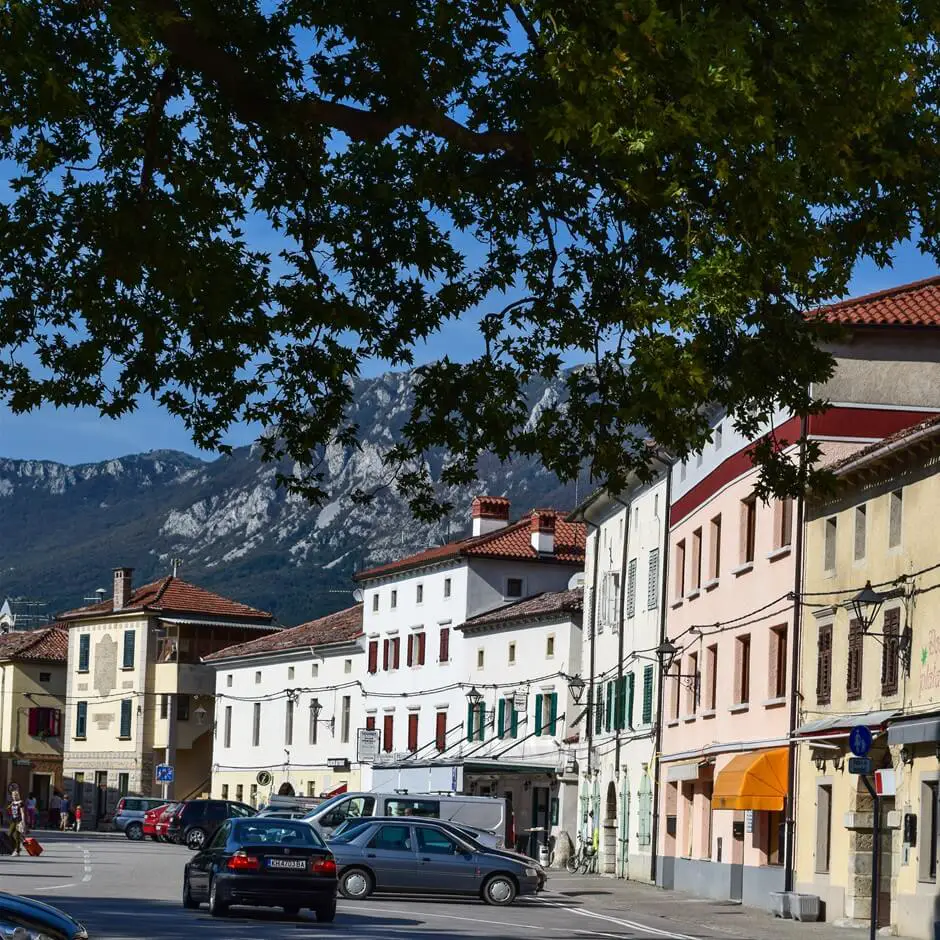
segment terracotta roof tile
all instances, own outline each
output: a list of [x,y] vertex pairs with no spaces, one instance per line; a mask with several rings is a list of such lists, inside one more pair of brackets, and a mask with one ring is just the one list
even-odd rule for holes
[[[158,581],[152,582],[133,590],[130,600],[118,613],[141,611],[163,613],[190,614],[228,618],[272,621],[271,614],[221,596],[172,576],[168,576]],[[102,602],[86,606],[60,614],[60,619],[65,620],[83,619],[96,615],[113,613],[113,598]]]
[[14,632],[0,635],[0,660],[26,660],[48,662],[66,662],[68,650],[68,624],[57,622],[48,626],[34,630]]
[[564,613],[579,614],[583,611],[583,587],[557,592],[546,592],[496,609],[469,619],[456,628],[462,630],[482,626],[532,619],[538,619]]
[[554,538],[555,551],[549,555],[539,555],[531,545],[531,513],[514,523],[490,533],[460,540],[427,550],[387,564],[374,567],[357,573],[353,578],[359,581],[462,557],[477,557],[579,565],[584,564],[586,531],[584,524],[566,521],[564,513],[553,510],[539,510],[552,513],[556,519]]
[[[892,452],[898,444],[903,444],[906,440],[926,436],[933,436],[940,432],[940,414],[896,432],[826,466],[826,470],[838,475],[847,468],[862,462],[866,462],[866,458],[876,458],[880,452]],[[923,432],[933,432],[928,435]]]
[[927,279],[850,299],[820,308],[812,313],[827,321],[847,326],[906,327],[940,327],[940,275]]
[[229,647],[204,657],[204,662],[210,662],[238,657],[251,656],[303,648],[354,639],[362,634],[362,605],[358,604],[352,607],[287,630]]

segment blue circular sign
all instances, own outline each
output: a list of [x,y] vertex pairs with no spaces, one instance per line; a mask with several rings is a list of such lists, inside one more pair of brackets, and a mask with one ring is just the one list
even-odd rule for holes
[[864,725],[856,725],[850,733],[849,740],[850,748],[853,754],[859,757],[865,757],[871,749],[872,743],[872,734],[868,727]]

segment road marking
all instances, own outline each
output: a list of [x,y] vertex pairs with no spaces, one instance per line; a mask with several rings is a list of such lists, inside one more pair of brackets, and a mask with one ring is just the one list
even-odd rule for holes
[[695,938],[686,935],[636,922],[618,918],[592,911],[576,908],[572,908],[544,898],[536,897],[535,899],[541,901],[549,906],[557,907],[570,913],[601,920],[623,927],[627,927],[637,931],[672,940],[695,940]]
[[89,849],[82,848],[83,862],[83,870],[82,883],[89,883],[92,879],[92,872],[91,855]]
[[[422,910],[420,915],[427,917],[493,925],[535,930],[545,930],[545,926],[488,920],[475,917],[463,917],[455,915],[432,913]],[[401,916],[416,916],[415,913],[400,909],[390,909],[377,907],[371,904],[355,906],[354,910],[397,914]],[[343,903],[342,911],[352,907],[348,903]]]
[[54,886],[41,887],[33,889],[30,893],[36,893],[44,891],[50,891],[73,887],[79,883],[68,883],[65,884]]

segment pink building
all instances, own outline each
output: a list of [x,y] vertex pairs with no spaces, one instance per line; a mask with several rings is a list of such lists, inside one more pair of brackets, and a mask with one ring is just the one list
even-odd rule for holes
[[[726,416],[715,417],[711,444],[701,453],[673,467],[666,585],[668,604],[665,637],[675,648],[675,659],[664,681],[659,775],[658,882],[666,887],[768,907],[770,891],[783,891],[787,883],[791,733],[800,716],[790,693],[795,651],[799,653],[799,580],[799,501],[759,502],[752,493],[756,475],[748,452],[753,440],[740,436]],[[829,313],[852,331],[833,351],[838,362],[834,377],[815,393],[831,402],[828,412],[808,419],[807,434],[822,442],[826,457],[833,460],[940,410],[940,300],[940,278],[835,305]],[[800,421],[781,411],[772,421],[779,440],[796,441],[800,436]]]

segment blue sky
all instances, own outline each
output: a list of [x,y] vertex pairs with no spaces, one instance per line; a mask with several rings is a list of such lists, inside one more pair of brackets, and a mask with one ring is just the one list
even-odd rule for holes
[[[18,459],[43,459],[73,464],[108,459],[155,449],[175,449],[197,454],[181,422],[167,415],[151,402],[142,402],[136,413],[118,421],[101,418],[91,410],[58,409],[46,407],[27,415],[14,416],[0,404],[0,456]],[[893,268],[881,270],[871,263],[860,264],[853,277],[850,292],[853,296],[887,288],[938,274],[938,266],[932,258],[921,255],[913,245],[905,244],[896,251]],[[456,359],[469,359],[481,350],[475,318],[469,317],[464,320],[449,324],[416,351],[416,362],[430,361],[447,354]],[[234,429],[228,440],[235,446],[249,443],[254,437],[250,428]],[[366,376],[382,371],[381,365],[375,364],[365,371]]]

